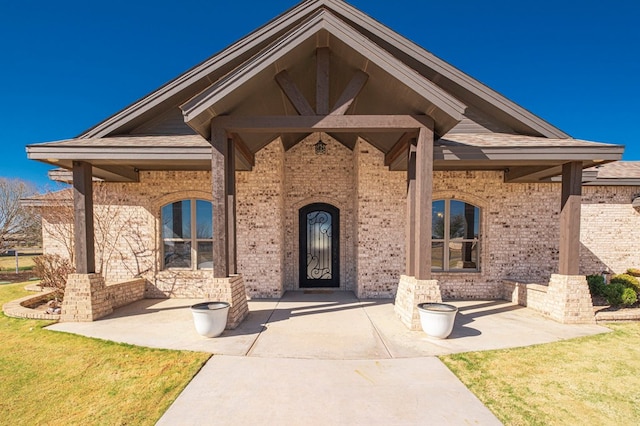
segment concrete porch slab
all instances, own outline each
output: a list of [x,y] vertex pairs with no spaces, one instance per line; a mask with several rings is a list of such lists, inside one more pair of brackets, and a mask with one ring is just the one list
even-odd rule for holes
[[113,314],[94,322],[74,323],[59,323],[51,325],[48,329],[141,346],[180,350],[187,350],[239,356],[246,355],[262,330],[278,302],[277,300],[266,300],[249,303],[250,313],[243,323],[234,330],[225,330],[222,336],[212,339],[201,336],[196,332],[189,306],[204,301],[200,299],[145,299],[117,309]]
[[143,300],[119,309],[110,316],[95,322],[53,324],[49,329],[150,347],[202,351],[216,354],[207,363],[160,420],[159,425],[180,424],[367,424],[371,425],[448,424],[501,424],[435,356],[443,354],[529,345],[606,332],[610,329],[594,325],[565,325],[546,319],[530,310],[506,301],[449,301],[460,309],[452,335],[446,340],[431,339],[421,331],[409,331],[395,315],[392,300],[358,300],[351,292],[288,292],[279,300],[255,300],[249,302],[250,314],[241,326],[212,339],[201,337],[195,331],[189,306],[201,301],[179,299]]
[[249,302],[250,314],[236,330],[225,330],[221,336],[211,339],[199,336],[195,330],[189,307],[202,300],[180,299],[146,299],[121,308],[109,316],[94,322],[53,324],[49,329],[142,346],[199,351],[234,356],[307,358],[314,359],[378,359],[435,356],[452,353],[533,345],[606,332],[607,328],[596,325],[565,325],[543,317],[530,309],[505,301],[461,301],[447,302],[460,307],[452,335],[446,340],[431,339],[421,331],[409,331],[395,316],[392,300],[382,299],[359,300],[350,292],[335,292],[318,293],[288,292],[279,300],[254,300]]

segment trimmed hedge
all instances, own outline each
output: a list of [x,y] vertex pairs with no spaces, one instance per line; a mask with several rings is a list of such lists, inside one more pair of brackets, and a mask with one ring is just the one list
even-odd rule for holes
[[633,289],[636,293],[640,292],[640,283],[637,278],[631,275],[627,274],[620,274],[618,275],[614,275],[611,280],[611,284],[621,284],[628,288]]
[[605,283],[604,276],[597,274],[589,275],[586,277],[590,291],[592,296],[604,296]]
[[630,268],[626,271],[626,275],[627,274],[631,275],[635,277],[640,277],[640,269],[636,268]]
[[622,304],[622,294],[626,288],[623,284],[619,283],[611,283],[605,287],[604,291],[604,295],[610,305],[614,306],[618,306]]
[[633,304],[637,302],[638,298],[636,291],[630,288],[625,288],[622,293],[621,297],[621,301],[622,305],[627,306],[633,305]]

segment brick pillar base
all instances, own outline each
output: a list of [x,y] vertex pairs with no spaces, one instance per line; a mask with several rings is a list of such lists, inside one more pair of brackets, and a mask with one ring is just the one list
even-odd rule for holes
[[579,275],[567,275],[553,274],[550,280],[547,293],[550,317],[559,322],[567,324],[595,324],[595,316],[590,292],[585,276]]
[[98,274],[69,274],[66,285],[60,321],[65,322],[90,322],[105,316],[113,312],[112,304],[105,286],[104,278]]
[[205,296],[207,300],[216,301],[228,302],[231,306],[229,311],[226,329],[235,329],[245,318],[249,312],[245,288],[243,279],[241,275],[232,275],[231,277],[225,278],[214,278],[212,286],[206,292]]
[[421,303],[432,302],[442,302],[440,288],[437,280],[416,280],[415,277],[401,275],[395,300],[395,304],[394,311],[404,325],[411,330],[421,330],[420,320],[417,305]]

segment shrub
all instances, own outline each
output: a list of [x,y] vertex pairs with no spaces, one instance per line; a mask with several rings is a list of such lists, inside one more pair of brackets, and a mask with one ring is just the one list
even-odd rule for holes
[[586,277],[589,287],[592,296],[604,296],[605,281],[603,276],[598,274],[593,275],[589,275]]
[[626,274],[636,277],[640,277],[640,269],[636,268],[629,268],[626,272]]
[[636,293],[640,292],[640,283],[637,278],[631,275],[627,274],[620,274],[613,276],[610,282],[613,283],[618,283],[624,285],[625,287],[633,289]]
[[622,295],[626,287],[620,283],[613,283],[606,286],[604,290],[604,295],[606,298],[608,303],[613,306],[617,306],[622,304]]
[[637,292],[630,288],[624,288],[624,289],[621,296],[621,301],[622,305],[629,306],[634,304],[637,300]]
[[63,298],[68,274],[74,272],[74,268],[69,260],[58,255],[45,254],[34,258],[34,272],[41,280],[41,286],[57,289],[57,297]]

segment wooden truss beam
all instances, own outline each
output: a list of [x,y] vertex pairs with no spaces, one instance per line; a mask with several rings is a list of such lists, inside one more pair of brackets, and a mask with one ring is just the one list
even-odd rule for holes
[[94,164],[93,167],[93,175],[109,181],[135,182],[139,182],[139,172],[134,167],[110,165]]
[[235,153],[238,159],[244,164],[245,168],[251,170],[255,165],[255,155],[247,146],[243,139],[236,133],[232,133],[231,136],[234,142],[235,148]]
[[212,119],[211,124],[212,128],[221,128],[233,133],[294,133],[331,132],[338,133],[369,132],[397,132],[417,130],[423,127],[433,128],[434,123],[431,117],[424,115],[330,115],[326,116],[218,116]]
[[390,166],[394,163],[399,159],[406,155],[408,149],[411,144],[412,140],[417,137],[417,132],[407,132],[402,135],[387,154],[385,156],[385,166]]
[[354,76],[344,89],[338,100],[331,110],[331,115],[344,115],[355,100],[356,98],[364,87],[369,77],[365,72],[358,70]]
[[561,172],[561,166],[549,165],[545,165],[541,166],[531,166],[513,167],[504,173],[504,179],[505,183],[539,182],[539,181],[556,176]]
[[329,112],[330,66],[330,50],[326,47],[321,47],[316,50],[316,65],[317,69],[316,84],[316,114],[321,115],[327,115]]
[[309,116],[315,115],[315,112],[307,100],[295,84],[286,70],[284,70],[275,76],[276,80],[283,92],[287,97],[299,114]]

